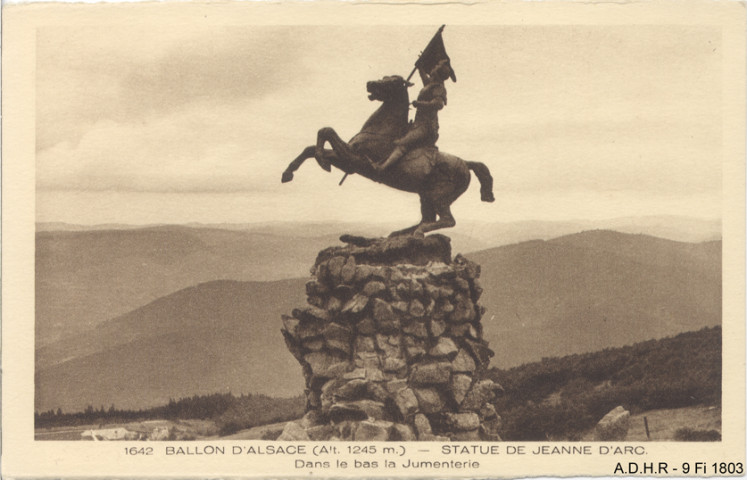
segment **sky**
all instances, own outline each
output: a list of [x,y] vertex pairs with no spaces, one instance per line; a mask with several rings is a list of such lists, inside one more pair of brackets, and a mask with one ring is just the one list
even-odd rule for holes
[[[425,26],[285,27],[217,27],[164,31],[135,27],[41,27],[37,32],[36,91],[36,221],[89,224],[112,223],[245,223],[275,221],[351,221],[416,223],[419,218],[418,198],[353,175],[338,187],[342,172],[324,173],[312,159],[302,166],[291,183],[280,184],[280,175],[290,161],[315,140],[318,128],[331,125],[343,138],[351,138],[379,104],[368,101],[365,82],[393,74],[405,76],[439,25]],[[721,213],[722,66],[720,29],[700,26],[453,26],[445,27],[444,40],[459,81],[447,82],[448,104],[440,113],[440,149],[465,159],[486,163],[495,178],[495,204],[480,203],[477,179],[452,208],[456,219],[495,221],[597,219],[659,214],[719,218]],[[420,85],[416,84],[409,93],[414,98]]]

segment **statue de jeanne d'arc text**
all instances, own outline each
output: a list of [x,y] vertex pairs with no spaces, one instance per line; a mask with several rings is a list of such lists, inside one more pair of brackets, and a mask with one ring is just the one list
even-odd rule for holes
[[[313,157],[323,169],[330,171],[333,165],[348,174],[357,174],[397,189],[418,194],[420,198],[422,219],[418,224],[392,234],[421,236],[430,231],[454,226],[456,222],[449,207],[468,187],[470,180],[470,170],[475,173],[480,183],[481,200],[488,202],[494,201],[492,190],[493,179],[484,163],[465,161],[458,157],[438,150],[435,144],[438,138],[438,113],[447,103],[445,82],[450,79],[456,82],[456,76],[443,42],[442,25],[415,63],[415,67],[406,79],[400,76],[390,76],[366,83],[370,101],[381,101],[382,105],[370,116],[361,129],[349,142],[344,142],[332,128],[326,127],[319,130],[316,144],[306,147],[301,154],[288,165],[282,176],[283,183],[293,180],[293,174],[306,159]],[[407,88],[414,85],[409,80],[417,69],[424,84],[412,106],[416,109],[414,120],[408,121],[410,101]],[[328,142],[332,149],[324,148]]]

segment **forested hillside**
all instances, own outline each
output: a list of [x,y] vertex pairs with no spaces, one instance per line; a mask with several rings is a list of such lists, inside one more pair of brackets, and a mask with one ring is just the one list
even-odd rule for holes
[[509,440],[577,439],[582,432],[592,427],[612,408],[621,405],[633,413],[662,408],[676,408],[695,405],[721,405],[722,341],[720,326],[680,334],[671,338],[647,341],[620,348],[606,349],[592,353],[551,358],[506,370],[490,369],[490,377],[505,387],[505,394],[495,407],[504,419],[503,438]]

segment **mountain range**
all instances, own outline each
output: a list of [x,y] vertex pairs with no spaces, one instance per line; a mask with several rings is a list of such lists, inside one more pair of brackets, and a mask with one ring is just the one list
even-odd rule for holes
[[[324,223],[192,224],[184,226],[164,225],[139,226],[116,224],[89,226],[58,223],[37,223],[36,246],[36,341],[40,346],[67,337],[74,337],[103,321],[116,317],[180,289],[213,280],[268,281],[306,276],[319,249],[335,244],[341,232],[374,237],[384,235],[402,225],[355,223]],[[679,241],[698,242],[720,239],[720,221],[680,217],[653,216],[638,218],[623,218],[601,221],[544,222],[534,221],[503,223],[463,222],[446,233],[451,237],[453,253],[467,253],[535,239],[545,240],[585,230],[602,228],[631,233],[643,233]]]
[[496,355],[493,359],[494,365],[505,368],[546,357],[593,351],[721,324],[721,241],[713,241],[694,244],[608,231],[591,231],[546,241],[532,241],[473,253],[467,256],[482,265],[482,276],[485,335]]
[[[172,398],[217,392],[260,393],[286,397],[303,391],[301,369],[286,348],[279,332],[281,315],[305,303],[304,285],[308,277],[267,281],[209,279],[210,275],[252,275],[251,265],[300,263],[308,268],[319,249],[335,242],[329,237],[282,237],[248,247],[242,235],[210,228],[155,227],[139,231],[150,243],[126,236],[133,231],[67,232],[40,232],[44,245],[41,265],[37,262],[37,289],[65,292],[103,312],[114,305],[111,298],[128,298],[127,292],[170,291],[139,296],[130,310],[126,301],[115,305],[121,313],[77,322],[76,335],[54,335],[54,329],[46,330],[47,342],[37,342],[36,409],[82,410],[87,405],[138,408],[162,404]],[[547,240],[533,240],[481,250],[466,255],[482,266],[483,305],[488,309],[483,319],[485,335],[496,355],[490,365],[506,368],[545,357],[592,351],[716,325],[721,323],[721,241],[690,243],[603,230],[578,233]],[[137,263],[143,259],[159,259],[156,279],[150,277],[151,270]],[[209,249],[222,241],[235,239],[234,250]],[[194,260],[206,249],[215,265]],[[169,273],[181,282],[194,282],[180,289],[177,281],[163,285]],[[147,252],[134,255],[131,249],[149,245]],[[107,293],[113,283],[119,285],[117,295]],[[90,299],[100,291],[105,299]],[[191,271],[184,264],[203,266]],[[66,277],[63,258],[70,263]],[[242,265],[238,258],[251,258]],[[69,283],[53,286],[55,280]]]
[[175,226],[164,226],[139,229],[115,230],[37,232],[36,239],[36,345],[44,345],[56,340],[77,336],[103,321],[116,317],[181,289],[214,280],[270,281],[308,275],[309,268],[319,250],[337,242],[337,236],[330,235],[307,238],[204,228],[199,229]]

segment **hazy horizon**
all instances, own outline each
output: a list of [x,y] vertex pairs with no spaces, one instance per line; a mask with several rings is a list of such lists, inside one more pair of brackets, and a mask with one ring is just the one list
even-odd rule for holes
[[[162,226],[172,225],[177,226],[200,225],[282,225],[299,224],[338,225],[353,224],[378,225],[387,225],[397,223],[390,219],[373,219],[368,221],[354,220],[310,220],[306,221],[300,220],[262,220],[242,222],[202,222],[198,221],[176,222],[135,223],[121,222],[87,223],[73,223],[61,221],[36,221],[35,224],[64,224],[72,226],[86,226],[119,225],[135,227]],[[703,217],[683,215],[641,215],[639,216],[619,216],[595,219],[573,218],[558,220],[544,220],[533,218],[509,221],[495,220],[475,220],[471,219],[461,222],[465,224],[473,224],[477,223],[490,224],[546,223],[618,222],[623,221],[663,219],[705,222],[722,222],[722,217]],[[458,225],[450,230],[458,229]]]
[[[548,240],[587,231],[603,230],[623,233],[644,235],[682,242],[699,243],[722,239],[722,224],[720,219],[704,219],[688,217],[646,216],[642,217],[628,217],[600,220],[546,221],[531,220],[510,222],[461,221],[456,227],[437,231],[450,238],[454,252],[470,252],[498,246],[536,240]],[[36,233],[70,232],[135,231],[154,229],[165,229],[222,230],[251,235],[255,234],[296,238],[316,238],[339,237],[342,233],[374,237],[384,236],[404,226],[395,222],[371,222],[266,221],[249,223],[199,223],[195,222],[181,223],[126,224],[112,223],[91,225],[71,224],[56,222],[36,223]]]

